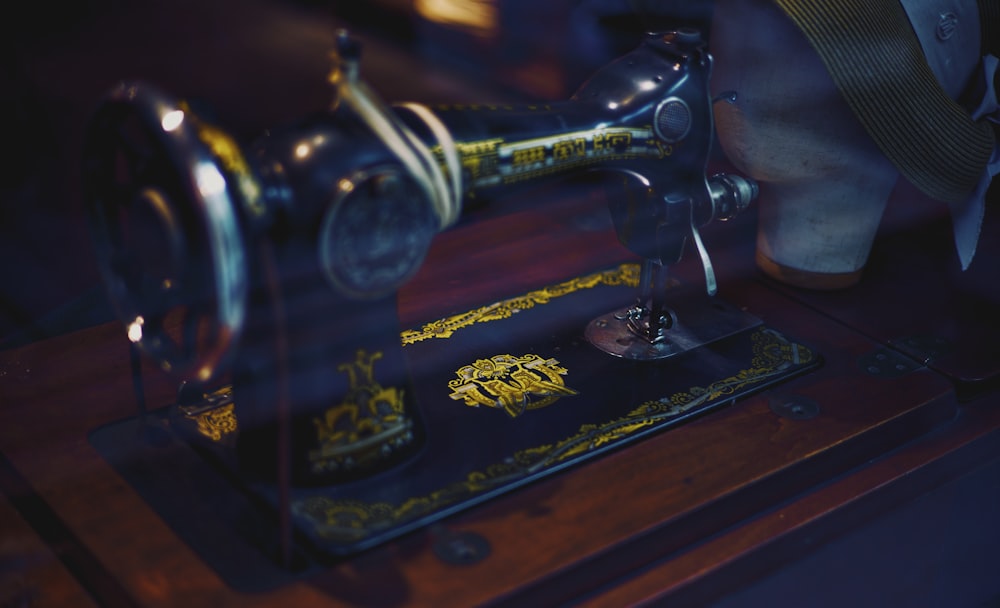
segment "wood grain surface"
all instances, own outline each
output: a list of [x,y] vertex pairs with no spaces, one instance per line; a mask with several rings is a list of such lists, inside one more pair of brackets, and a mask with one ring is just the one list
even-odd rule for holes
[[[769,548],[774,564],[788,556],[772,547],[805,524],[863,498],[927,459],[955,450],[996,428],[995,415],[985,417],[985,427],[973,432],[959,410],[951,382],[924,366],[898,378],[866,374],[857,361],[882,345],[771,288],[747,269],[746,241],[720,232],[705,234],[716,241],[723,297],[824,356],[824,364],[814,371],[684,425],[496,499],[431,526],[268,591],[243,594],[232,589],[180,539],[88,443],[88,432],[135,414],[127,343],[118,324],[103,325],[0,354],[0,451],[33,496],[51,510],[79,560],[90,564],[85,573],[103,604],[151,606],[277,606],[549,604],[586,598],[617,604],[674,591],[713,576],[735,576],[730,564],[739,557]],[[500,213],[487,214],[440,236],[422,272],[399,296],[404,326],[587,272],[631,257],[615,241],[597,200],[585,195],[562,198],[544,192]],[[458,533],[473,533],[489,542],[489,556],[476,564],[451,565],[436,557],[433,545]],[[954,427],[956,434],[913,455],[885,461],[850,481],[828,482],[917,439]],[[175,382],[146,363],[145,396],[150,408],[169,406],[175,394]],[[772,412],[772,403],[800,399],[818,403],[820,415],[808,420],[787,419]],[[688,260],[677,269],[677,276],[696,280],[701,270]],[[783,515],[775,515],[776,505],[789,505]]]

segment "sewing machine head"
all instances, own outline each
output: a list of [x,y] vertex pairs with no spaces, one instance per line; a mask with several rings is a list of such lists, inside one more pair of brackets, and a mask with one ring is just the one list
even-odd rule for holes
[[644,260],[637,304],[594,320],[585,333],[592,343],[615,357],[660,360],[746,327],[743,320],[710,323],[722,329],[690,332],[671,306],[667,268],[679,260],[689,238],[704,261],[708,293],[715,293],[714,274],[698,230],[704,223],[738,214],[756,195],[756,185],[735,175],[705,176],[713,137],[710,57],[696,30],[649,34],[637,49],[598,72],[568,101],[522,107],[385,105],[360,77],[360,47],[349,35],[340,35],[332,74],[333,102],[329,110],[282,130],[270,131],[244,149],[218,128],[197,117],[186,104],[143,83],[124,84],[110,95],[93,120],[86,151],[87,195],[103,276],[131,341],[167,369],[201,388],[231,378],[238,411],[240,452],[250,469],[266,472],[276,466],[281,403],[290,407],[293,476],[306,484],[351,479],[381,470],[414,452],[421,440],[421,425],[400,347],[394,293],[421,265],[432,239],[462,216],[462,202],[474,195],[500,205],[510,188],[585,171],[601,171],[626,181],[630,194],[609,202],[619,241]]

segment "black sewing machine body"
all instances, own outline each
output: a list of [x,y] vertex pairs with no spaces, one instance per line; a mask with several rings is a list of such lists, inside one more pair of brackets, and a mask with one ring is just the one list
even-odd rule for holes
[[[705,172],[712,142],[712,102],[708,93],[712,61],[698,32],[688,31],[649,35],[637,49],[593,75],[568,101],[533,105],[509,106],[468,104],[432,108],[454,142],[461,165],[461,198],[497,200],[524,186],[537,186],[541,181],[591,171],[616,172],[672,204],[656,205],[645,202],[611,208],[622,238],[637,254],[669,264],[680,258],[693,200],[699,226],[714,218]],[[430,205],[400,163],[399,157],[358,115],[354,108],[338,101],[335,86],[333,108],[313,116],[292,127],[265,135],[251,145],[249,157],[264,182],[266,205],[281,210],[287,239],[321,240],[318,230],[336,222],[323,221],[350,197],[331,192],[331,186],[347,180],[353,190],[376,186],[383,179],[399,181],[400,196],[411,204],[408,212],[401,205],[385,211],[406,218],[407,238],[397,232],[385,234],[385,241],[404,242],[412,247],[413,266],[420,265],[419,238],[430,240],[436,231],[417,208]],[[444,155],[440,142],[408,105],[398,104],[387,110],[432,149],[439,163]],[[670,226],[657,234],[642,234],[642,229]],[[337,285],[352,292],[351,280]],[[367,216],[365,225],[379,225]],[[395,249],[396,257],[407,257]]]
[[[666,272],[693,239],[714,292],[714,277],[697,227],[736,214],[757,194],[752,184],[734,176],[706,176],[712,138],[711,59],[696,31],[649,35],[637,49],[597,73],[566,102],[526,106],[383,107],[358,78],[358,50],[344,37],[332,79],[334,107],[285,129],[268,132],[243,150],[228,135],[191,113],[185,104],[142,84],[123,85],[99,111],[90,134],[86,167],[93,224],[105,277],[134,346],[186,381],[168,414],[176,449],[203,476],[216,469],[224,479],[212,500],[242,505],[228,493],[248,493],[291,521],[307,545],[328,556],[352,553],[725,404],[819,365],[820,355],[693,285],[681,285]],[[522,188],[585,173],[604,173],[626,187],[608,205],[615,231],[632,260],[425,322],[422,327],[400,328],[396,293],[419,269],[436,234],[459,222],[475,222],[476,204],[501,205]],[[149,422],[143,416],[95,433],[93,440],[113,461],[128,460],[130,427]],[[141,481],[133,479],[158,504],[180,490]],[[185,517],[163,506],[164,517],[182,522]]]

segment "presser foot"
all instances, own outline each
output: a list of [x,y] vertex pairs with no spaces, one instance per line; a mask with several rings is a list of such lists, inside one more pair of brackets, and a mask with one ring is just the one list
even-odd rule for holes
[[653,311],[649,305],[637,304],[632,307],[620,312],[613,313],[616,320],[623,321],[630,332],[652,344],[661,343],[667,339],[667,332],[676,322],[676,317],[672,310],[664,309]]
[[761,325],[761,321],[752,315],[714,297],[686,294],[663,309],[659,319],[650,321],[649,308],[639,305],[615,310],[594,319],[586,326],[585,337],[593,346],[613,356],[640,361],[654,361],[676,356],[735,334]]

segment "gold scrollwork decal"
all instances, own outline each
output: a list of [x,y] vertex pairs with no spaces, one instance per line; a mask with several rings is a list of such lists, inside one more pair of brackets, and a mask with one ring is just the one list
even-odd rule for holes
[[194,421],[196,432],[214,442],[221,442],[236,434],[238,426],[232,399],[232,388],[227,386],[208,394],[204,395],[204,400],[196,405],[188,406],[181,406],[179,410],[186,420]]
[[[249,211],[258,216],[264,214],[266,210],[262,196],[262,189],[250,168],[235,140],[222,130],[199,120],[195,120],[196,133],[200,141],[208,147],[221,163],[223,167],[235,177],[236,185]],[[181,103],[181,109],[187,114],[192,114],[187,103]]]
[[463,314],[445,318],[426,324],[419,330],[406,330],[401,333],[402,344],[406,346],[431,338],[449,338],[458,330],[477,324],[510,318],[514,313],[547,303],[553,299],[600,285],[637,287],[639,282],[639,265],[634,263],[625,263],[613,269],[576,278],[531,292],[523,296],[509,299],[476,309]]
[[554,358],[545,359],[535,354],[527,354],[517,358],[506,353],[486,359],[481,359],[456,371],[457,378],[449,381],[448,386],[452,391],[449,396],[454,400],[460,400],[470,407],[488,407],[502,409],[511,417],[517,417],[527,410],[546,407],[562,397],[578,394],[575,390],[565,386],[562,376],[568,373]]
[[209,412],[197,417],[197,429],[199,433],[213,441],[221,441],[224,436],[234,433],[237,429],[237,422],[234,411],[234,405],[230,403],[216,410]]

